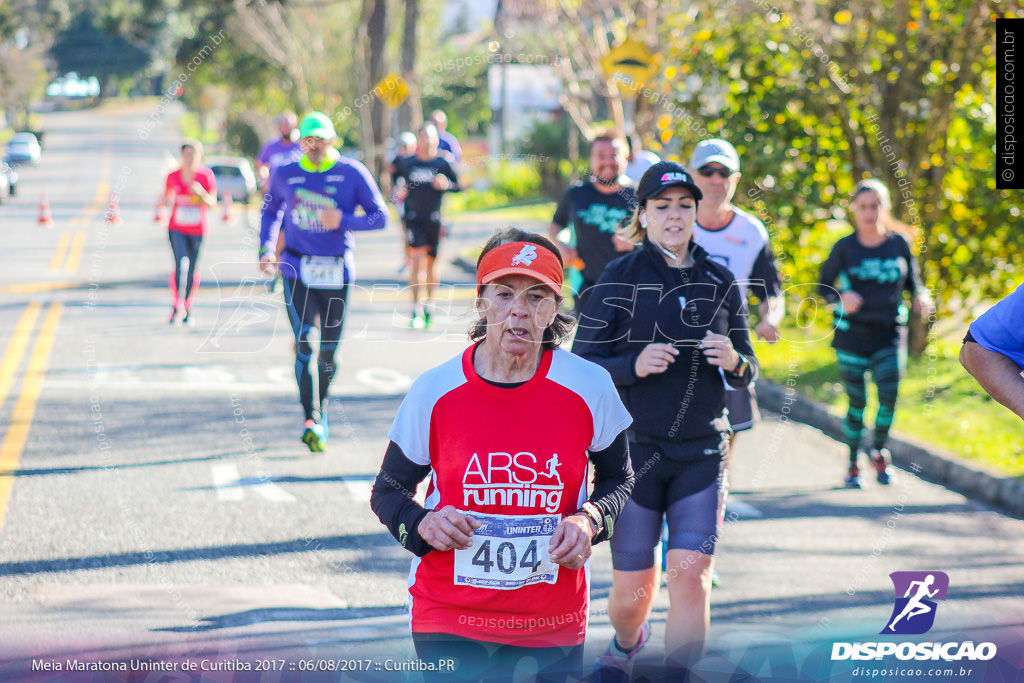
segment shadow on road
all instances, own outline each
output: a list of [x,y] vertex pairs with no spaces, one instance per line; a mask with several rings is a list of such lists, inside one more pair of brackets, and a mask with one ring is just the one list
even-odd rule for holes
[[204,618],[202,623],[191,626],[159,628],[152,630],[160,632],[191,633],[241,627],[272,622],[296,622],[341,621],[398,615],[406,612],[405,607],[387,606],[389,607],[333,608],[316,609],[312,608],[291,608],[287,607],[256,609],[229,614],[213,616]]
[[[311,553],[334,550],[374,550],[383,546],[388,547],[394,543],[392,537],[386,533],[369,533],[318,538],[305,538],[279,542],[229,545],[213,547],[140,552],[6,563],[0,564],[0,576],[17,576],[118,567],[215,560],[230,558],[275,556],[296,553]],[[381,569],[376,562],[347,562],[352,568],[358,570],[364,565],[375,570]]]

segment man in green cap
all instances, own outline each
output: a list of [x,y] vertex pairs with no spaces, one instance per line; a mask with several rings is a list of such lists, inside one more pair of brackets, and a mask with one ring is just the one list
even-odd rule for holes
[[[299,123],[300,141],[304,154],[299,161],[279,167],[272,175],[261,213],[260,266],[264,273],[279,271],[284,278],[284,298],[296,341],[295,373],[305,421],[301,440],[314,452],[326,451],[328,432],[328,390],[336,370],[335,355],[341,340],[349,287],[355,276],[353,252],[355,231],[385,229],[388,219],[388,212],[380,190],[365,166],[356,160],[341,156],[333,147],[336,136],[332,120],[322,112],[310,112]],[[319,320],[320,329],[315,382],[311,360],[313,351],[309,334]],[[284,234],[284,246],[278,258],[276,251],[279,232]]]

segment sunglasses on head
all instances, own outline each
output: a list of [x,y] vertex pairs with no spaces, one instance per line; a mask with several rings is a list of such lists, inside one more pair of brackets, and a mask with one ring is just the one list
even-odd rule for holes
[[716,174],[724,179],[728,179],[734,173],[730,170],[723,167],[703,166],[697,172],[704,177],[710,177]]

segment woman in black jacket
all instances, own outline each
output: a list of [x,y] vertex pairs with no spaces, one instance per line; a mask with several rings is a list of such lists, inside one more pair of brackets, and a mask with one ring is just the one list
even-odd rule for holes
[[713,261],[691,238],[701,192],[684,168],[676,162],[660,162],[646,171],[637,189],[638,208],[631,226],[633,240],[642,238],[642,247],[610,264],[592,292],[583,311],[573,351],[608,370],[634,420],[629,436],[636,486],[617,523],[611,545],[614,573],[608,613],[617,634],[599,661],[603,673],[629,672],[634,657],[650,637],[649,614],[661,580],[655,556],[664,517],[669,523],[667,581],[671,602],[666,622],[666,657],[670,665],[687,668],[701,656],[709,624],[711,577],[714,549],[721,528],[727,484],[726,461],[730,431],[726,408],[726,387],[745,388],[756,378],[758,366],[750,342],[744,303],[728,269]]

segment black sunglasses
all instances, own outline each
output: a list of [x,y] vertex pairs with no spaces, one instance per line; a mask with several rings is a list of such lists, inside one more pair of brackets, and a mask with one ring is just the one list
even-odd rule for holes
[[723,167],[719,167],[703,166],[697,172],[704,177],[710,177],[717,174],[723,179],[727,179],[733,175],[733,171]]

